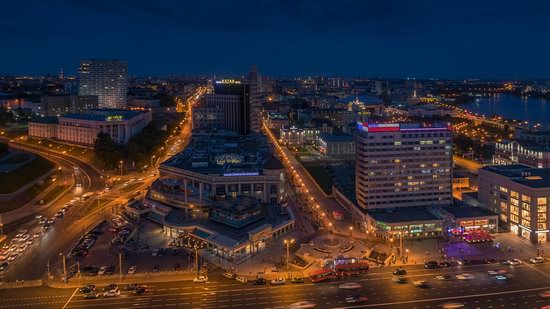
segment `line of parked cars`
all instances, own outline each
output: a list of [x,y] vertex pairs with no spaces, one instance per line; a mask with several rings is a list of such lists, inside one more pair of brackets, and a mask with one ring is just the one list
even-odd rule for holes
[[[84,294],[83,299],[96,299],[101,295],[104,297],[116,297],[121,294],[121,290],[117,284],[110,284],[104,287],[101,291],[93,284],[89,284],[78,289],[81,294]],[[127,291],[132,293],[134,295],[143,295],[146,291],[146,287],[138,284],[126,284],[123,289],[123,291]]]

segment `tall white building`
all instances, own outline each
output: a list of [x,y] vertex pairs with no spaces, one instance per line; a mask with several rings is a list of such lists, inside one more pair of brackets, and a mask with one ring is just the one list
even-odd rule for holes
[[358,205],[365,210],[376,210],[392,208],[422,207],[436,205],[446,206],[452,204],[452,136],[451,127],[446,123],[437,123],[430,126],[425,126],[418,124],[368,124],[359,124],[356,134],[356,197]]
[[101,108],[126,108],[127,100],[128,76],[128,67],[127,62],[115,60],[82,60],[79,66],[79,95],[94,95],[98,97],[98,106]]

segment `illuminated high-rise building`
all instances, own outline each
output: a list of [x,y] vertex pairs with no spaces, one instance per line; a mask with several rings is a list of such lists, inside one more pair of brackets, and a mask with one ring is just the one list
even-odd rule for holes
[[79,77],[79,95],[94,95],[98,97],[98,104],[100,108],[126,108],[127,100],[128,76],[128,67],[127,62],[115,60],[82,60],[78,69]]

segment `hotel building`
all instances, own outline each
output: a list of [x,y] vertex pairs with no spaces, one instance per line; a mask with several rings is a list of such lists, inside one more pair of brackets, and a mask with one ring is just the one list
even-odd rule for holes
[[358,124],[356,135],[356,199],[359,207],[364,210],[383,210],[383,209],[450,205],[452,201],[452,134],[450,125],[446,123],[435,123],[429,127],[418,124]]

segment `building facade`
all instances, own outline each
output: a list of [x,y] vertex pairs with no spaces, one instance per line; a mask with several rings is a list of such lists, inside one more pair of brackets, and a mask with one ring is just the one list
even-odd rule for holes
[[532,140],[517,140],[509,142],[496,143],[495,148],[495,153],[493,157],[493,164],[500,165],[522,164],[538,168],[546,168],[550,167],[550,152],[547,146],[543,146]]
[[550,197],[550,169],[535,168],[519,164],[513,165],[502,165],[490,166],[479,169],[479,185],[478,198],[481,206],[499,214],[500,219],[508,226],[511,232],[535,243],[547,242],[549,235],[549,214],[548,201]]
[[314,128],[298,128],[294,126],[289,128],[287,127],[281,127],[280,132],[279,142],[285,145],[304,145],[307,143],[312,143],[317,141],[320,131]]
[[349,156],[354,157],[356,148],[355,143],[355,137],[351,135],[338,135],[323,133],[319,134],[318,143],[319,151],[326,156],[331,157],[344,157]]
[[127,143],[132,136],[142,131],[143,128],[152,121],[151,111],[136,111],[109,109],[97,109],[95,110],[90,110],[85,113],[75,114],[69,114],[62,116],[57,119],[57,123],[43,123],[43,121],[29,121],[29,127],[28,132],[30,137],[55,139],[65,142],[91,146],[97,138],[98,133],[102,132],[109,134],[116,143],[123,144]]
[[79,95],[94,95],[98,97],[98,106],[101,108],[125,108],[127,104],[128,74],[128,67],[127,62],[115,60],[84,60],[80,62],[78,71],[79,79]]
[[73,95],[69,96],[41,96],[41,108],[43,116],[59,116],[70,113],[81,113],[88,110],[98,108],[98,97],[91,95]]
[[418,124],[366,124],[358,124],[356,135],[356,197],[358,205],[365,210],[438,205],[446,206],[452,204],[452,134],[450,125],[446,123],[435,123],[431,126],[425,126]]

